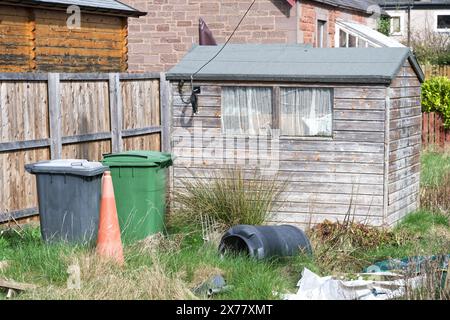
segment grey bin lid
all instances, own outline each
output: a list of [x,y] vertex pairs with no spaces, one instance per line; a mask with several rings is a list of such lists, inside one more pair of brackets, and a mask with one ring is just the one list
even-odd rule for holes
[[94,176],[102,174],[105,171],[109,169],[98,162],[90,162],[86,160],[80,159],[62,159],[60,160],[56,160],[44,161],[32,164],[25,165],[25,169],[30,173],[35,174],[68,174],[82,176]]

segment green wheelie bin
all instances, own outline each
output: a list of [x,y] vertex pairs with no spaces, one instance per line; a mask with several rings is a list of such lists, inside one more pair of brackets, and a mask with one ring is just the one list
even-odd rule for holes
[[172,154],[153,151],[128,151],[128,152],[104,154],[102,164],[110,168],[112,176],[116,203],[122,239],[126,243],[131,243],[145,238],[153,234],[164,231],[164,227],[166,194],[166,180],[168,167],[172,165]]

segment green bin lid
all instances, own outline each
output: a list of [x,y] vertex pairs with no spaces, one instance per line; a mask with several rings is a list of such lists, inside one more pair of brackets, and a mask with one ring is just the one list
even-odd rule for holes
[[173,161],[171,153],[166,153],[154,151],[127,151],[127,152],[104,154],[103,157],[102,163],[107,166],[112,167],[131,167],[135,166],[140,167],[166,167],[171,166]]

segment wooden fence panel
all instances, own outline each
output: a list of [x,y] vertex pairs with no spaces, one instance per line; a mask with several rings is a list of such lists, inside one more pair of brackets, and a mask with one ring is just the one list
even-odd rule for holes
[[0,142],[8,142],[32,140],[49,138],[48,114],[47,101],[47,87],[46,82],[39,81],[31,83],[0,81]]
[[160,86],[165,90],[166,83],[160,84],[160,74],[45,74],[17,73],[0,73],[0,223],[15,219],[37,214],[37,199],[35,177],[24,170],[25,164],[44,160],[60,158],[76,158],[96,161],[101,160],[103,154],[114,151],[113,142],[118,150],[161,150],[161,141],[169,139],[162,136],[165,123],[161,124],[161,107],[169,104],[161,101]]
[[438,146],[442,148],[450,147],[450,129],[445,129],[443,125],[443,119],[441,115],[437,113],[431,112],[429,113],[423,113],[422,122],[422,144],[424,148],[431,146]]
[[132,129],[155,126],[159,124],[160,119],[159,96],[159,80],[147,80],[135,81],[127,80],[121,82],[122,98],[123,104],[129,107],[124,108],[123,117],[123,129]]
[[73,136],[85,134],[104,132],[109,132],[111,128],[110,126],[109,107],[108,81],[61,81],[61,111],[62,123],[61,127],[63,136]]
[[427,79],[431,77],[438,76],[445,76],[450,78],[450,65],[421,65],[422,69]]

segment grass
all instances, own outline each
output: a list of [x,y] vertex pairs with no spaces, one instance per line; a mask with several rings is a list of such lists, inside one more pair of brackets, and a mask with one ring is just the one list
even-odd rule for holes
[[[300,256],[264,261],[257,261],[246,256],[230,256],[220,257],[217,252],[217,237],[212,237],[205,243],[205,235],[198,220],[171,219],[167,236],[153,237],[145,241],[124,247],[126,262],[125,267],[119,268],[113,264],[98,260],[90,247],[42,244],[38,227],[31,227],[3,232],[0,237],[0,261],[8,260],[8,266],[0,271],[0,276],[22,282],[37,284],[40,288],[17,296],[18,299],[188,299],[206,298],[194,296],[191,290],[215,274],[222,274],[233,289],[213,297],[215,299],[233,300],[238,299],[280,299],[279,293],[296,292],[295,286],[304,267],[322,275],[340,272],[352,273],[361,272],[363,268],[385,259],[424,255],[448,254],[450,246],[450,226],[448,213],[437,208],[433,210],[423,209],[409,215],[392,230],[381,230],[358,224],[322,224],[320,228],[309,232],[314,249],[314,256]],[[422,185],[437,187],[445,181],[445,171],[450,169],[447,157],[436,153],[427,153],[422,156],[423,165]],[[75,264],[81,269],[81,290],[67,290],[68,267]],[[433,298],[430,293],[409,293],[408,298]],[[5,292],[0,291],[0,299],[5,298]]]
[[174,195],[174,202],[175,206],[178,210],[177,215],[182,210],[184,219],[197,220],[201,217],[212,220],[227,227],[238,224],[242,224],[259,225],[265,223],[270,217],[270,213],[276,210],[275,204],[280,201],[280,196],[288,184],[276,175],[272,176],[265,176],[256,170],[250,175],[240,168],[229,168],[216,173],[213,171],[212,175],[207,177],[194,179],[181,179],[182,189],[175,190]]
[[421,158],[421,185],[424,187],[437,186],[441,184],[444,177],[446,173],[450,172],[450,152],[438,152],[431,149],[428,151],[422,153]]
[[440,212],[450,217],[450,197],[448,196],[450,193],[450,155],[449,151],[440,153],[431,150],[422,154],[421,195],[421,204],[422,208],[435,212]]
[[[302,256],[266,261],[257,261],[246,256],[226,256],[222,259],[217,253],[217,243],[203,243],[201,230],[192,230],[192,226],[172,226],[169,237],[161,238],[158,244],[145,242],[125,247],[126,266],[122,269],[98,260],[89,248],[60,245],[47,246],[41,242],[38,228],[29,228],[22,231],[21,236],[14,232],[4,234],[0,243],[0,256],[11,263],[5,271],[0,271],[0,275],[17,281],[33,283],[42,286],[37,290],[17,297],[23,299],[195,299],[190,290],[217,273],[222,274],[234,289],[213,298],[230,300],[241,299],[279,299],[273,292],[287,293],[296,291],[295,286],[304,267],[323,275],[327,275],[331,272],[361,272],[363,268],[383,259],[444,253],[449,248],[450,230],[448,223],[442,216],[422,211],[407,217],[397,228],[392,231],[393,239],[402,238],[399,242],[391,240],[374,245],[368,250],[362,246],[352,246],[348,251],[342,242],[334,251],[324,251],[316,246],[316,253],[314,257]],[[81,267],[81,290],[67,290],[68,267],[75,263]]]

